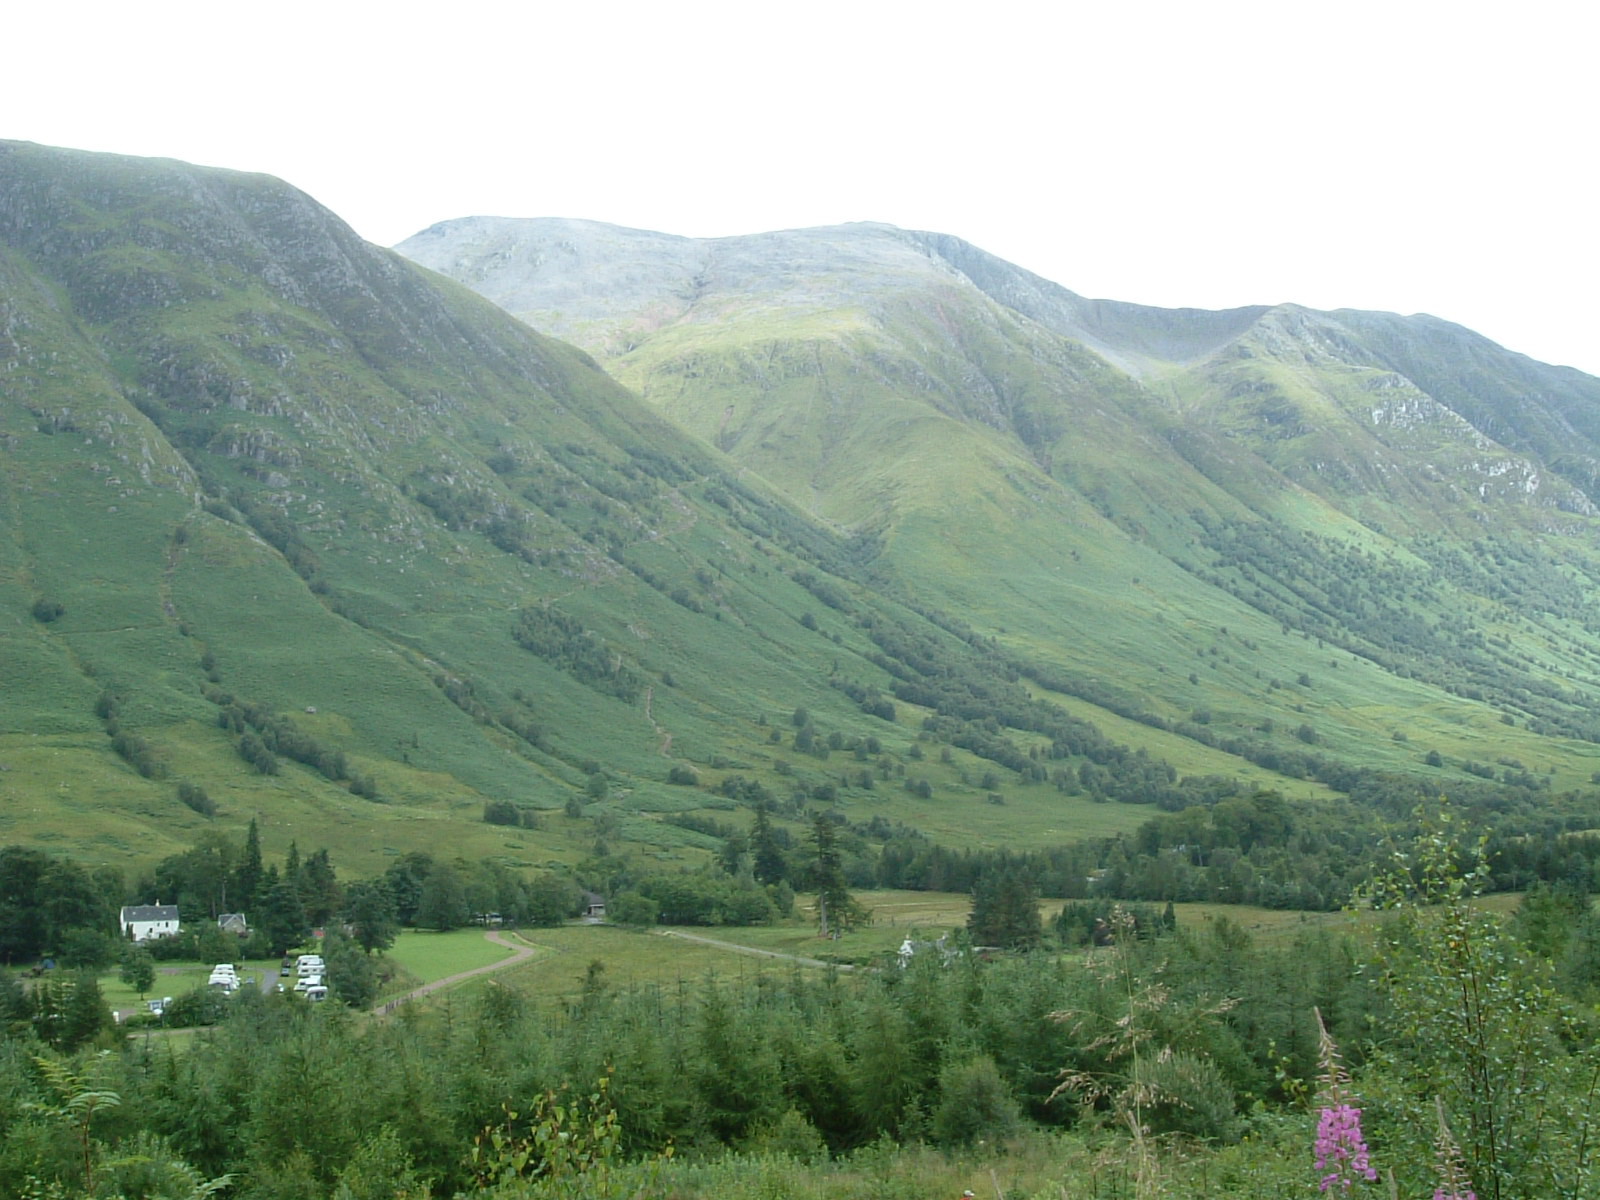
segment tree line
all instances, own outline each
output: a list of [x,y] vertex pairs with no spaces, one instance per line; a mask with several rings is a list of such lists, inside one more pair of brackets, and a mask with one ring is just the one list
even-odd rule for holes
[[[1374,870],[1366,905],[1389,916],[1365,927],[1288,928],[1275,940],[1257,941],[1225,917],[1169,928],[1161,911],[1103,908],[1085,935],[1089,906],[1072,908],[1081,951],[984,956],[922,948],[903,964],[851,975],[783,970],[619,990],[596,963],[574,974],[567,999],[541,1007],[504,984],[387,1022],[354,1022],[336,1010],[251,993],[186,1049],[101,1036],[109,1055],[62,1055],[19,1010],[16,982],[0,985],[0,1200],[119,1179],[134,1157],[200,1178],[232,1177],[241,1200],[319,1195],[526,1194],[553,1152],[539,1146],[554,1106],[588,1114],[571,1135],[614,1138],[617,1155],[653,1156],[670,1142],[681,1160],[711,1162],[730,1152],[825,1158],[891,1146],[976,1147],[1035,1129],[1094,1131],[1102,1147],[1136,1110],[1140,1129],[1272,1177],[1325,1066],[1331,1040],[1361,1095],[1368,1134],[1409,1195],[1426,1189],[1438,1121],[1446,1121],[1478,1195],[1511,1198],[1584,1193],[1586,1094],[1600,1050],[1592,1007],[1600,995],[1600,928],[1588,892],[1574,883],[1537,886],[1508,919],[1471,903],[1485,876],[1481,853],[1436,826]],[[121,1100],[78,1126],[65,1094],[75,1088]]]

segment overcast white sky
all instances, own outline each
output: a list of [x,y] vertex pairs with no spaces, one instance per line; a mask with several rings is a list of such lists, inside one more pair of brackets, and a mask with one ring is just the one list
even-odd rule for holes
[[372,241],[389,245],[438,220],[476,214],[583,217],[698,237],[863,220],[952,233],[1083,294],[1168,306],[1220,307],[1275,302],[1435,313],[1537,358],[1600,373],[1596,40],[1600,10],[1590,3],[1250,2],[854,2],[500,3],[125,3],[14,4],[4,20],[5,64],[0,70],[0,137],[270,172],[310,192]]

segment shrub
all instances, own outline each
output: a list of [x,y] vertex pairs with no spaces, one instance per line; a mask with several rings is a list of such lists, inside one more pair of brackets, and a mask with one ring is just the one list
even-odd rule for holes
[[515,826],[520,824],[520,810],[513,802],[501,800],[485,801],[483,812],[483,819],[486,823],[504,826]]
[[936,1141],[946,1146],[969,1146],[981,1140],[998,1141],[1014,1136],[1022,1128],[1019,1107],[991,1057],[981,1055],[965,1061],[947,1065],[940,1075],[940,1103],[933,1117],[932,1130]]
[[756,1130],[745,1143],[745,1150],[761,1154],[783,1156],[804,1164],[823,1163],[828,1160],[828,1146],[816,1127],[802,1114],[792,1108],[787,1110],[775,1121]]
[[1237,1135],[1238,1125],[1233,1092],[1219,1070],[1211,1061],[1186,1052],[1176,1052],[1144,1058],[1137,1066],[1137,1083],[1154,1099],[1142,1110],[1151,1132],[1181,1134],[1202,1140],[1233,1141]]
[[632,891],[626,891],[616,896],[607,906],[608,915],[614,922],[626,926],[640,928],[656,925],[659,915],[659,907],[656,901]]
[[162,1018],[165,1025],[175,1028],[182,1028],[215,1024],[222,1020],[227,1014],[228,998],[221,993],[207,988],[198,988],[174,999],[165,1007]]
[[151,744],[135,734],[119,730],[113,734],[111,743],[114,751],[127,762],[144,778],[157,779],[165,777],[167,770],[166,764]]
[[214,816],[217,807],[203,788],[185,779],[177,784],[177,798],[190,809],[208,818]]

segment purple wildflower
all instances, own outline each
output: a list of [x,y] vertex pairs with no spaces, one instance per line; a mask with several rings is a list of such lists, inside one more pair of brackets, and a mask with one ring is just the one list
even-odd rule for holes
[[1361,1109],[1353,1106],[1348,1077],[1339,1059],[1337,1048],[1323,1021],[1319,1010],[1314,1010],[1319,1028],[1319,1052],[1321,1092],[1324,1102],[1320,1116],[1315,1145],[1316,1169],[1324,1173],[1319,1183],[1320,1190],[1327,1191],[1336,1184],[1347,1191],[1358,1177],[1375,1182],[1377,1173],[1370,1163],[1360,1124]]
[[1326,1191],[1336,1183],[1347,1190],[1358,1176],[1370,1181],[1376,1181],[1377,1171],[1370,1165],[1368,1149],[1364,1142],[1360,1125],[1361,1110],[1342,1103],[1321,1110],[1315,1146],[1317,1170],[1326,1172],[1319,1182],[1319,1190]]

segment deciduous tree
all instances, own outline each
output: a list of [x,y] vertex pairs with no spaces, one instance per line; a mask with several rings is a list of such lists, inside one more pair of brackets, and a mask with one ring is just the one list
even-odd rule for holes
[[155,972],[153,959],[146,948],[136,945],[131,945],[123,953],[119,970],[119,977],[122,982],[136,991],[142,1000],[153,984]]
[[356,943],[367,953],[387,950],[393,945],[399,930],[399,923],[392,891],[384,878],[354,882],[346,891],[343,916]]

